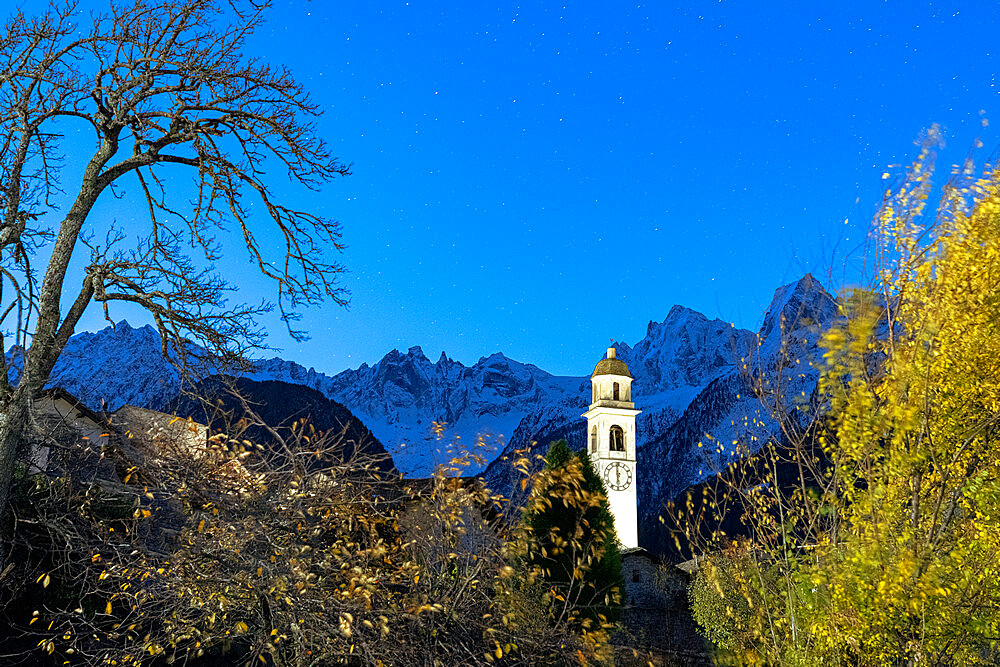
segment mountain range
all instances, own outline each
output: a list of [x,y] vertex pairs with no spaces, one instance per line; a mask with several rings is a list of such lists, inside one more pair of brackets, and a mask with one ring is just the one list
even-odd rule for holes
[[[642,412],[637,419],[640,538],[654,530],[661,503],[725,466],[736,442],[762,442],[777,428],[748,378],[761,377],[779,387],[781,404],[792,407],[815,387],[818,331],[837,317],[837,303],[816,279],[809,275],[777,289],[756,333],[681,306],[672,307],[663,322],[650,322],[645,337],[634,345],[613,344],[633,374],[633,399]],[[566,438],[575,449],[584,447],[584,413],[590,400],[590,377],[558,376],[495,352],[468,367],[442,353],[434,363],[416,346],[403,353],[393,349],[378,362],[330,376],[279,357],[259,360],[246,379],[303,385],[346,407],[391,452],[396,468],[408,477],[428,477],[436,467],[467,448],[481,456],[470,464],[466,474],[481,474],[495,491],[514,494],[519,485],[509,461],[537,441],[539,453],[554,439]],[[99,331],[73,335],[52,372],[50,384],[63,387],[93,409],[113,410],[126,404],[162,410],[178,397],[181,380],[172,366],[160,356],[160,338],[151,326],[134,328],[124,321]],[[8,350],[12,380],[19,374],[19,349]],[[603,355],[595,349],[595,365]]]

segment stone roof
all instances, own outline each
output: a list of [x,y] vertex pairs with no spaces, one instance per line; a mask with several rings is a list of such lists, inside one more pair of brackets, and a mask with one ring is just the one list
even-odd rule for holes
[[594,377],[601,375],[617,375],[632,378],[627,365],[619,359],[615,358],[605,358],[598,363],[592,375]]
[[630,557],[638,556],[643,557],[655,563],[660,563],[661,559],[657,556],[646,549],[642,547],[637,546],[635,547],[624,547],[620,549],[620,554],[623,559]]
[[703,558],[696,557],[676,565],[681,570],[689,574],[692,574],[696,572],[700,569],[700,563]]
[[202,424],[157,411],[129,405],[124,405],[113,414],[114,423],[127,439],[134,439],[140,444],[159,454],[173,450],[180,450],[195,459],[200,459],[208,454],[208,428]]

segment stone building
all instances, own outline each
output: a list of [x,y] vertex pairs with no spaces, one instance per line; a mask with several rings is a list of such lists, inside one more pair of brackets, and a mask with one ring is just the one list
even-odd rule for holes
[[712,665],[705,641],[698,633],[696,625],[690,613],[688,598],[688,586],[691,575],[672,563],[665,562],[650,552],[640,547],[622,549],[622,570],[625,587],[625,600],[616,643],[650,653],[657,658],[661,665]]
[[106,417],[89,409],[79,400],[61,388],[47,388],[40,392],[33,400],[33,418],[38,437],[36,442],[32,443],[28,463],[29,473],[43,473],[48,469],[52,442],[66,442],[79,440],[87,443],[93,451],[99,452],[107,445],[112,432],[110,424]]

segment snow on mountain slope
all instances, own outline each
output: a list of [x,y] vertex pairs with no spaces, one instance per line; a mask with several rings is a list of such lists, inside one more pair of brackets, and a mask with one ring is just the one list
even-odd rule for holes
[[752,451],[772,437],[781,437],[773,413],[764,406],[759,396],[763,395],[768,405],[778,404],[791,418],[805,420],[809,416],[803,411],[812,396],[818,379],[821,353],[818,343],[820,332],[838,318],[838,307],[832,296],[808,273],[800,280],[777,289],[756,338],[760,342],[744,358],[746,364],[718,376],[689,404],[680,418],[653,438],[637,453],[639,470],[638,499],[640,509],[640,542],[653,551],[664,551],[666,537],[657,519],[664,503],[675,498],[688,487],[721,471],[731,462],[738,444]]
[[720,374],[732,368],[736,360],[749,351],[753,342],[753,333],[717,319],[710,320],[702,314],[675,304],[662,323],[649,322],[645,337],[632,348],[620,343],[618,357],[624,360],[637,381],[641,383],[643,397],[648,399],[660,393],[687,387],[703,387]]
[[[797,281],[778,288],[756,334],[675,305],[662,323],[650,323],[646,337],[633,347],[620,343],[614,345],[634,376],[633,395],[637,407],[643,411],[637,418],[638,488],[640,543],[655,551],[663,551],[665,536],[657,520],[662,506],[685,489],[725,468],[740,443],[753,450],[778,431],[776,423],[756,392],[777,392],[779,403],[791,412],[813,394],[821,355],[817,343],[820,330],[837,318],[837,303],[810,274]],[[518,450],[525,451],[534,440],[539,444],[530,454],[543,453],[552,440],[565,438],[575,450],[585,447],[585,427],[581,415],[589,401],[589,378],[582,378],[577,394],[528,414],[519,425],[502,455],[487,468],[483,475],[490,487],[517,500],[523,493],[510,463]],[[756,386],[751,377],[761,378],[763,386]]]
[[[809,362],[817,358],[818,327],[835,319],[838,306],[818,282],[810,276],[777,289],[757,334],[676,305],[662,322],[650,322],[645,337],[633,346],[618,342],[615,346],[634,376],[633,397],[641,413],[637,420],[640,464],[638,480],[642,522],[655,519],[661,504],[726,462],[705,456],[716,448],[698,445],[708,433],[716,444],[766,435],[747,428],[743,418],[756,415],[765,432],[773,426],[748,385],[741,364],[781,388],[781,404],[791,406],[812,392],[818,374]],[[465,474],[481,472],[495,490],[511,493],[517,482],[508,462],[514,451],[537,441],[542,452],[551,440],[566,437],[575,448],[584,446],[584,412],[590,400],[590,377],[560,377],[496,353],[468,367],[443,354],[432,363],[418,346],[404,352],[392,351],[378,362],[331,376],[278,357],[259,361],[249,379],[274,380],[307,386],[346,406],[392,453],[397,468],[408,476],[426,476],[464,447],[474,448],[478,434],[489,434],[481,462],[470,465]],[[160,409],[179,392],[179,379],[175,370],[160,356],[160,339],[152,327],[133,328],[125,321],[98,332],[74,335],[57,364],[50,384],[63,386],[91,407],[114,409],[125,403]],[[434,438],[433,422],[448,424],[443,439]],[[17,349],[8,352],[14,377],[19,369]],[[585,366],[589,367],[602,357],[598,349]]]
[[[126,320],[96,332],[81,332],[71,337],[53,369],[48,386],[58,386],[64,388],[92,409],[113,411],[126,404],[159,409],[178,393],[180,382],[177,371],[162,357],[160,337],[154,328],[148,325],[140,328],[132,328]],[[16,383],[23,366],[21,362],[23,351],[13,346],[7,353],[10,380]]]
[[[332,377],[284,359],[274,358],[258,361],[255,372],[246,375],[253,380],[276,380],[310,387],[347,406],[390,450],[398,468],[408,476],[427,476],[458,453],[469,450],[484,457],[468,466],[467,475],[479,472],[493,458],[522,419],[537,406],[558,403],[568,393],[578,393],[581,379],[556,377],[532,365],[511,360],[498,353],[481,359],[469,368],[443,354],[436,364],[430,362],[416,346],[403,355],[394,349],[375,365],[348,370]],[[136,329],[123,321],[97,332],[83,332],[72,337],[54,369],[49,385],[64,387],[91,408],[112,411],[125,404],[160,409],[179,394],[179,373],[161,356],[159,334],[149,325]],[[21,350],[12,347],[8,354],[12,382],[20,375]],[[434,421],[447,425],[441,440],[434,438]],[[485,436],[482,446],[476,445],[479,434]]]
[[[511,360],[499,353],[483,358],[469,368],[443,354],[434,364],[416,346],[403,354],[394,350],[373,366],[365,365],[330,377],[311,371],[303,372],[299,365],[279,359],[261,361],[251,377],[255,379],[277,379],[310,385],[347,406],[389,449],[398,468],[409,476],[429,476],[436,466],[467,450],[483,458],[467,467],[466,474],[477,474],[502,448],[519,423],[536,406],[554,404],[578,389],[579,379],[553,376],[532,365]],[[433,422],[447,424],[442,439],[436,439]],[[485,436],[482,445],[476,446],[479,435]]]
[[[740,359],[749,353],[755,339],[754,334],[717,319],[710,320],[702,314],[681,306],[674,306],[662,323],[650,322],[645,337],[633,347],[623,343],[614,343],[618,357],[626,362],[633,376],[632,393],[637,408],[643,411],[637,418],[637,448],[640,452],[647,442],[657,437],[678,420],[692,401],[716,378],[736,370]],[[565,437],[577,450],[584,445],[585,425],[581,415],[590,403],[590,377],[582,377],[576,394],[560,402],[541,406],[526,417],[516,430],[502,456],[487,468],[483,476],[492,488],[502,493],[515,494],[517,477],[509,467],[515,451],[527,449],[534,441],[538,453],[543,453],[551,441]],[[594,365],[602,358],[595,354]]]

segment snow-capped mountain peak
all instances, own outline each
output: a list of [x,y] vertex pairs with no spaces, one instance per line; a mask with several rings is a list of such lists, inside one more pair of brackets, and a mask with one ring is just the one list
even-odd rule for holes
[[783,338],[808,328],[816,329],[821,324],[832,322],[838,313],[838,306],[835,300],[811,274],[808,273],[796,282],[777,288],[770,304],[765,313],[759,333],[759,337],[762,354],[772,354],[777,351]]
[[[309,387],[346,406],[387,447],[400,471],[409,476],[424,476],[466,449],[474,449],[485,458],[467,469],[471,475],[493,460],[483,475],[496,491],[509,492],[513,486],[510,464],[496,458],[537,441],[544,447],[553,439],[566,437],[576,448],[584,445],[584,423],[580,416],[590,401],[590,377],[556,377],[533,365],[514,360],[497,351],[468,366],[442,355],[433,363],[417,345],[403,353],[393,349],[375,364],[349,369],[332,376],[278,357],[256,361],[248,380],[275,380]],[[637,421],[641,473],[638,480],[643,511],[654,516],[660,503],[711,472],[696,445],[707,432],[727,443],[743,437],[742,418],[761,408],[749,386],[743,359],[755,359],[749,370],[772,378],[775,371],[794,363],[795,374],[781,392],[790,396],[809,392],[818,372],[807,361],[817,356],[818,327],[837,318],[837,303],[810,274],[777,290],[756,334],[682,306],[673,306],[662,321],[650,321],[645,337],[633,345],[615,343],[616,351],[634,376],[633,398],[642,412]],[[159,409],[178,394],[179,379],[175,370],[161,357],[158,333],[150,326],[134,328],[124,321],[96,332],[83,332],[72,338],[53,371],[51,383],[66,388],[91,407],[114,409],[125,403]],[[13,375],[18,374],[18,349],[8,352]],[[433,423],[447,425],[443,439],[437,439]],[[486,435],[484,446],[475,444],[480,433]],[[757,423],[766,423],[767,415],[758,415]],[[600,360],[599,345],[591,362]]]
[[673,390],[685,387],[702,387],[720,372],[735,365],[744,350],[749,348],[753,335],[747,330],[737,329],[730,324],[718,319],[711,320],[701,313],[675,304],[661,323],[649,322],[646,336],[632,348],[618,352],[631,369],[644,393]]

